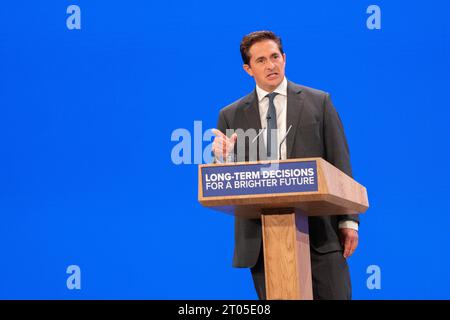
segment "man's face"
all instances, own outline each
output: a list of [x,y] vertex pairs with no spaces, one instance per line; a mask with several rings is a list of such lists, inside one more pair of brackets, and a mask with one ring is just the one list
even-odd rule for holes
[[256,83],[259,87],[268,92],[271,92],[277,88],[284,78],[285,74],[285,66],[286,58],[285,54],[281,54],[277,44],[272,40],[264,40],[255,43],[251,46],[249,51],[250,57],[249,65],[245,64],[243,65],[244,69],[250,76],[254,77]]

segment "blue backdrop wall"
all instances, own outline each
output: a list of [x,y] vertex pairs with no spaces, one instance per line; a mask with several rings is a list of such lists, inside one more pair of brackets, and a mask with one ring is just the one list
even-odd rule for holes
[[[450,241],[449,130],[450,103],[447,97],[450,86],[450,2],[443,0],[423,2],[405,1],[184,1],[2,1],[0,8],[0,298],[111,299],[257,299],[248,269],[232,269],[233,218],[201,207],[197,201],[197,160],[192,149],[191,164],[174,164],[171,151],[180,141],[173,141],[172,132],[183,127],[192,135],[191,147],[209,145],[200,135],[216,125],[218,110],[255,88],[253,80],[242,70],[238,44],[245,33],[267,28],[281,35],[287,56],[286,74],[289,80],[329,92],[343,121],[350,147],[355,180],[367,186],[371,207],[361,219],[359,248],[349,260],[354,299],[450,299],[450,260],[447,247]],[[381,29],[368,29],[368,7],[376,4],[381,11]],[[68,286],[73,275],[69,266],[79,266],[79,289]],[[80,12],[69,10],[75,4]]]

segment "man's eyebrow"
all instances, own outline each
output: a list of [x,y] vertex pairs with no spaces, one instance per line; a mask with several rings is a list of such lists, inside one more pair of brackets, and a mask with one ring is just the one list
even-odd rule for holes
[[[255,61],[265,59],[267,58],[264,56],[260,56],[256,58],[255,57]],[[280,55],[279,54],[278,52],[275,52],[271,54],[270,57],[272,57],[276,55]]]

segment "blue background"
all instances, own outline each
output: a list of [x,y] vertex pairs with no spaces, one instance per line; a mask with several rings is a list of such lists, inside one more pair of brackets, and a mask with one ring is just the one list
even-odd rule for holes
[[[350,263],[354,299],[450,299],[450,260],[447,249],[450,241],[449,168],[449,103],[448,98],[450,63],[450,2],[439,0],[423,3],[404,1],[173,1],[2,1],[0,11],[0,298],[111,299],[256,299],[248,269],[232,269],[233,218],[204,208],[197,201],[197,164],[174,165],[170,154],[177,141],[171,141],[171,132],[180,127],[193,132],[194,120],[203,121],[203,131],[216,125],[219,109],[254,89],[253,80],[244,73],[238,47],[243,35],[254,30],[271,29],[282,37],[287,58],[286,75],[292,81],[330,92],[343,122],[349,142],[355,179],[368,188],[371,207],[361,219],[360,244]],[[368,30],[366,8],[375,3],[382,9],[382,30]],[[73,264],[81,266],[81,290],[66,289],[66,268]],[[73,3],[81,7],[81,30],[68,30],[66,8]],[[372,264],[381,267],[381,290],[368,290],[366,268]]]

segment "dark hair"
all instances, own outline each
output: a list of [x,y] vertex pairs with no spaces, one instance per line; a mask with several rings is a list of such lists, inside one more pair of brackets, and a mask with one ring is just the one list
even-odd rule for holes
[[245,64],[250,64],[250,58],[249,51],[252,45],[258,42],[266,40],[272,40],[277,43],[279,49],[282,55],[283,53],[281,38],[271,31],[255,31],[244,36],[240,44],[240,50],[242,59]]

